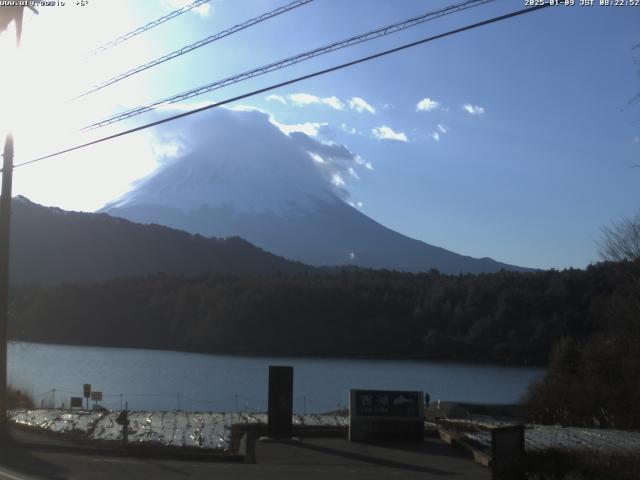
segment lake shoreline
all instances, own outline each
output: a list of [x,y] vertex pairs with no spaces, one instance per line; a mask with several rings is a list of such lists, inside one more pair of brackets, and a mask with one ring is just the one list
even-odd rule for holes
[[348,405],[349,391],[353,389],[404,390],[428,392],[432,400],[444,399],[457,402],[488,404],[512,404],[521,398],[530,383],[544,377],[544,368],[510,367],[464,363],[393,359],[269,357],[257,356],[218,355],[124,348],[74,346],[21,342],[10,342],[8,360],[9,382],[17,388],[30,393],[37,406],[60,406],[64,401],[67,406],[72,396],[82,396],[83,384],[92,384],[92,391],[102,391],[106,408],[123,407],[128,400],[130,408],[156,410],[180,410],[256,411],[265,410],[267,402],[268,366],[273,365],[288,365],[294,368],[294,412],[330,412]]

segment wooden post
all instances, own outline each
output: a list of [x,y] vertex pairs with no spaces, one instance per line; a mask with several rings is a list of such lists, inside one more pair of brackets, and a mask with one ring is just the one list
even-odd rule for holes
[[128,442],[128,427],[130,422],[128,419],[128,402],[125,403],[125,408],[124,412],[125,412],[123,427],[123,447],[126,447]]

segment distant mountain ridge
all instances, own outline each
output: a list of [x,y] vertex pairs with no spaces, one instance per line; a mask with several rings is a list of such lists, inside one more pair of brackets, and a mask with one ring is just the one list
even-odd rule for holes
[[154,223],[214,237],[238,236],[274,254],[316,266],[349,265],[416,272],[437,269],[444,273],[488,273],[503,270],[529,270],[490,259],[466,256],[407,237],[380,224],[349,204],[339,174],[326,171],[329,165],[345,169],[345,165],[353,165],[346,171],[354,175],[353,166],[363,165],[361,160],[342,145],[319,141],[301,133],[284,134],[261,112],[234,112],[221,110],[209,114],[205,119],[182,130],[174,141],[186,146],[180,154],[166,162],[151,175],[136,184],[127,194],[105,206],[100,211],[141,223]]
[[414,272],[436,269],[446,274],[471,273],[493,273],[501,270],[524,271],[529,270],[484,258],[479,259],[455,253],[400,234],[376,222],[344,202],[318,202],[316,209],[300,214],[279,215],[273,212],[237,212],[231,204],[214,207],[204,205],[190,211],[164,206],[145,204],[105,209],[110,215],[125,218],[138,223],[150,223],[171,226],[178,229],[207,236],[223,236],[237,235],[280,255],[316,266],[352,265],[367,268],[387,269]]
[[12,214],[10,271],[11,284],[15,284],[97,280],[154,273],[174,273],[190,275],[211,272],[266,274],[277,273],[297,273],[307,271],[313,268],[298,262],[293,262],[264,251],[237,237],[224,239],[208,238],[157,225],[140,225],[130,221],[103,214],[65,211],[58,208],[41,206],[19,195],[13,199]]

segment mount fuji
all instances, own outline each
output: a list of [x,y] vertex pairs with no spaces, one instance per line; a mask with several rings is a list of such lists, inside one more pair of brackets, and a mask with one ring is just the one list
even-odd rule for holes
[[458,254],[400,234],[371,219],[349,203],[344,178],[368,165],[343,145],[320,141],[311,136],[276,122],[263,112],[216,109],[200,116],[188,117],[179,131],[164,129],[158,133],[156,149],[162,153],[161,165],[149,176],[139,181],[125,195],[102,208],[101,212],[140,223],[155,223],[210,237],[239,236],[272,253],[313,265],[350,265],[411,271],[424,271],[435,268],[444,273],[474,273],[524,269],[485,258],[474,258]]

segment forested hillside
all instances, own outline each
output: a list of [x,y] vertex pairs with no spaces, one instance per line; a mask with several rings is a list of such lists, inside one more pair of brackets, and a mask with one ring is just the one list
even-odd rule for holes
[[604,321],[613,298],[623,298],[633,272],[640,273],[640,263],[598,264],[582,270],[527,272],[503,272],[491,274],[451,276],[436,273],[414,274],[385,271],[345,271],[341,274],[248,276],[213,274],[191,277],[163,274],[93,283],[69,283],[56,286],[20,287],[12,290],[10,333],[12,338],[40,342],[154,348],[219,353],[393,357],[468,360],[517,364],[546,364],[550,350],[556,341],[565,337],[580,339],[606,328]]
[[295,273],[314,269],[298,262],[293,262],[265,251],[238,237],[224,238],[208,238],[157,225],[143,225],[106,215],[82,212],[72,212],[36,204],[23,197],[16,197],[13,202],[12,213],[10,276],[12,284],[38,283],[55,283],[63,281],[97,281],[112,278],[156,273],[195,274],[211,272],[251,273],[255,274],[283,272]]

